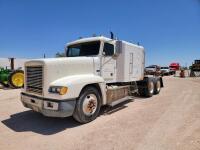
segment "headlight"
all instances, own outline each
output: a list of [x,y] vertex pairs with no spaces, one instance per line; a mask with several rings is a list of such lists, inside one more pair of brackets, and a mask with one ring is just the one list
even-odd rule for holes
[[57,86],[53,87],[54,86],[50,87],[48,91],[51,93],[56,93],[61,95],[65,95],[67,93],[68,89],[67,87],[55,87]]

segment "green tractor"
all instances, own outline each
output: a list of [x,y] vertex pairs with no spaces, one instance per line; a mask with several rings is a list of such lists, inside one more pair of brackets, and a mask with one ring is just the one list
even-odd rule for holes
[[0,84],[1,84],[5,87],[18,88],[22,88],[24,84],[24,71],[19,69],[15,70],[14,69],[14,58],[10,58],[11,64],[11,69],[4,68],[0,68]]

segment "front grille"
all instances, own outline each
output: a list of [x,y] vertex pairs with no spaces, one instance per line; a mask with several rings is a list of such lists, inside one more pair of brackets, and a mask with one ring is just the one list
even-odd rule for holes
[[42,95],[43,91],[43,67],[41,66],[27,66],[26,69],[26,91],[28,92],[35,93],[41,95]]

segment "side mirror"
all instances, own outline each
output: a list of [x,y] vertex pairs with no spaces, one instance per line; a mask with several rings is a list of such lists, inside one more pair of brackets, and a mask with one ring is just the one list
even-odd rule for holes
[[122,41],[116,41],[116,48],[114,56],[118,56],[122,51]]

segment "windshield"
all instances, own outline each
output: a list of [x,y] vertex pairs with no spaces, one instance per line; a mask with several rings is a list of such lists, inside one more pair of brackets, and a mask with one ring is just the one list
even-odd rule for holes
[[153,65],[151,66],[145,67],[148,68],[155,68],[157,67]]
[[161,69],[169,69],[169,67],[161,67]]
[[68,46],[67,53],[67,57],[72,57],[87,56],[91,56],[98,55],[99,53],[100,45],[100,41],[93,41],[95,42],[90,42],[77,44]]

